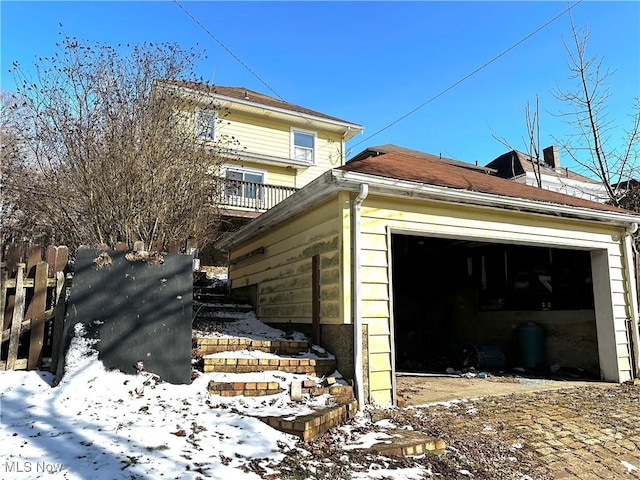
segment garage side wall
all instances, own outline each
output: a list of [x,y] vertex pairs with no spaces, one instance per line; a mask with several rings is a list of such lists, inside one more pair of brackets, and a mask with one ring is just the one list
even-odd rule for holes
[[369,393],[372,402],[383,405],[394,403],[392,302],[390,249],[388,231],[448,238],[471,239],[530,245],[540,245],[589,250],[602,257],[599,270],[593,274],[600,279],[599,292],[595,297],[601,308],[596,311],[601,369],[605,380],[624,381],[632,377],[629,357],[630,346],[626,333],[629,297],[625,282],[624,260],[620,244],[624,229],[590,222],[487,209],[463,205],[457,206],[395,199],[391,201],[381,197],[369,196],[361,208],[361,242],[363,321],[368,327],[369,361],[367,366],[370,380]]
[[[349,224],[349,202],[341,201],[340,195],[266,232],[250,242],[231,250],[229,276],[231,289],[236,292],[251,291],[255,302],[256,313],[259,320],[285,330],[292,328],[310,334],[312,329],[312,301],[313,257],[317,255],[319,260],[319,312],[321,344],[336,356],[338,367],[342,374],[349,377],[353,377],[353,338],[352,325],[344,325],[343,318],[350,318],[348,284],[350,280],[349,271],[345,272],[342,259],[345,254],[344,237],[349,235],[349,230],[343,226]],[[241,259],[262,248],[264,252]]]
[[[341,286],[341,223],[337,217],[336,202],[328,202],[309,211],[299,218],[293,219],[264,234],[247,244],[230,252],[229,278],[232,290],[253,286],[257,289],[257,314],[260,320],[266,323],[312,323],[312,257],[319,255],[320,283],[320,318],[327,323],[337,323],[341,316],[342,291]],[[243,259],[241,258],[258,250],[263,248],[263,253],[257,253]]]

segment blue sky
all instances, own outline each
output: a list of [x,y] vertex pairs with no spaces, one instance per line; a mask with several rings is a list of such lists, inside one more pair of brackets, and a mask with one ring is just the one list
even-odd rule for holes
[[[494,136],[504,137],[517,149],[526,150],[522,137],[526,136],[524,109],[539,94],[541,113],[541,147],[553,144],[552,134],[562,139],[569,131],[557,115],[564,107],[551,93],[556,86],[569,87],[563,38],[570,41],[569,15],[563,16],[467,80],[377,135],[373,134],[417,108],[561,13],[574,2],[253,2],[181,2],[208,30],[259,77],[250,72],[184,13],[173,1],[119,2],[16,2],[1,0],[1,86],[8,91],[15,85],[7,72],[15,59],[26,69],[40,56],[52,55],[61,32],[84,40],[108,43],[175,42],[186,48],[198,44],[208,56],[198,64],[198,75],[219,85],[241,86],[272,95],[265,83],[285,100],[363,125],[366,131],[349,142],[352,155],[369,146],[390,143],[483,165],[507,150]],[[616,73],[608,81],[611,92],[609,115],[622,128],[629,124],[632,100],[640,94],[640,2],[581,2],[571,11],[577,26],[588,24],[590,35],[587,53],[604,58],[604,64]],[[561,158],[563,166],[574,167],[565,156]]]

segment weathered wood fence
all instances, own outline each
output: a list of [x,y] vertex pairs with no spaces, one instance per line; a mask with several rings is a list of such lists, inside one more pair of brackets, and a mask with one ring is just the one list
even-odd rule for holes
[[0,370],[34,369],[50,365],[55,369],[63,328],[64,318],[65,272],[68,261],[68,247],[49,246],[46,250],[38,245],[27,247],[20,245],[9,245],[0,264],[0,298],[2,329],[2,335],[0,343]]

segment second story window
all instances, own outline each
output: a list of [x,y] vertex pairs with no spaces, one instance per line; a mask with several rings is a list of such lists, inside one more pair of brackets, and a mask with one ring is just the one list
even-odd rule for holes
[[315,152],[316,134],[312,132],[291,129],[292,143],[292,157],[294,160],[301,161],[311,164],[315,163]]
[[264,173],[256,171],[248,171],[240,169],[235,169],[227,168],[225,174],[225,195],[235,197],[242,197],[246,199],[262,199],[263,195]]
[[217,112],[213,110],[196,109],[195,119],[196,129],[196,137],[206,140],[214,140],[215,138],[217,119]]

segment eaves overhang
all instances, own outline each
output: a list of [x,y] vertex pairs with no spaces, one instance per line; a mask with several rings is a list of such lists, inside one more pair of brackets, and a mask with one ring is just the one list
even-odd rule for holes
[[321,129],[327,130],[343,134],[345,142],[362,131],[363,127],[360,125],[335,119],[318,116],[259,103],[216,94],[211,95],[219,104],[223,108],[227,108],[231,110],[241,111],[252,114],[263,116],[265,115],[299,125],[303,128],[306,126]]
[[593,209],[516,197],[459,189],[349,171],[334,169],[327,172],[271,209],[223,240],[219,245],[222,249],[230,249],[304,212],[340,191],[359,192],[360,185],[367,184],[369,188],[369,196],[375,195],[393,198],[403,198],[420,199],[451,204],[462,204],[499,210],[507,210],[546,216],[560,217],[599,222],[614,226],[631,229],[640,223],[640,215],[618,211]]
[[363,131],[363,126],[336,118],[320,114],[316,115],[312,113],[299,111],[253,101],[249,99],[242,99],[213,92],[206,92],[184,85],[179,86],[169,85],[169,88],[174,88],[198,97],[211,99],[217,103],[218,107],[264,117],[274,118],[304,128],[313,128],[333,132],[342,135],[344,141],[348,141],[357,134]]

